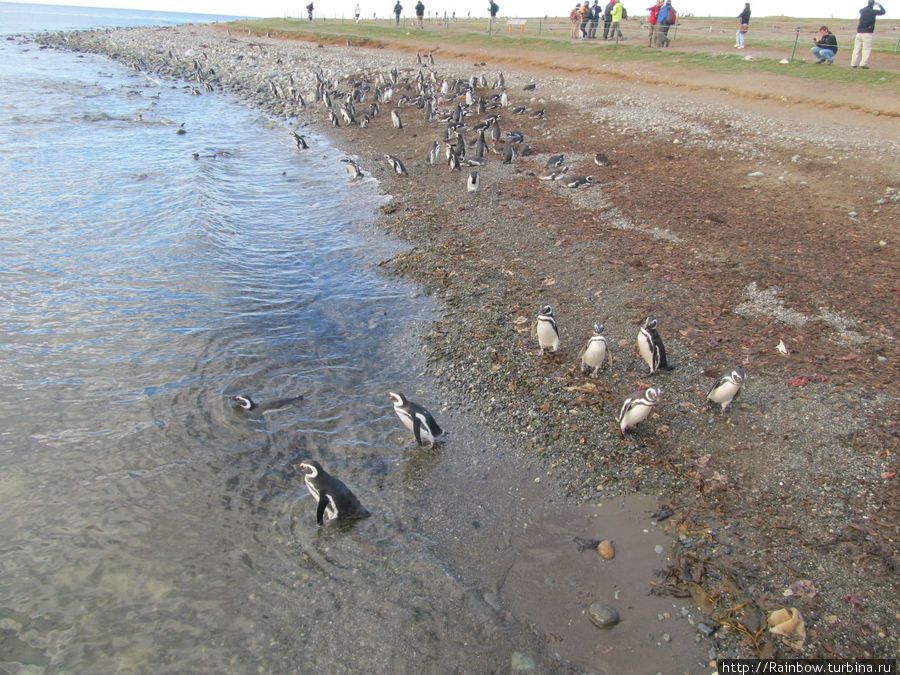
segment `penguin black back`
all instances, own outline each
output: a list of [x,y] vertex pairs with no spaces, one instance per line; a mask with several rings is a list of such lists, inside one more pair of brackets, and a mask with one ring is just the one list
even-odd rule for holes
[[327,473],[318,461],[312,460],[301,463],[298,467],[304,472],[304,481],[310,493],[317,502],[316,519],[318,525],[323,525],[326,520],[347,519],[362,519],[371,515],[369,511],[363,507],[358,499],[343,482]]

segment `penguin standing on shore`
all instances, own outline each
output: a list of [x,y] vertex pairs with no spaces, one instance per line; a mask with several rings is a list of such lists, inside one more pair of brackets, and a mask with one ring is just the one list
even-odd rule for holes
[[417,443],[421,445],[428,444],[430,448],[438,441],[442,440],[446,434],[428,410],[422,406],[407,399],[402,393],[388,392],[388,396],[392,399],[395,412],[406,428],[413,432]]
[[653,407],[658,403],[661,392],[659,387],[654,386],[644,390],[635,392],[626,398],[617,417],[617,422],[623,438],[624,438],[626,430],[645,420],[649,415]]
[[707,405],[717,404],[721,405],[721,411],[724,415],[726,408],[734,402],[738,397],[740,393],[746,376],[740,368],[736,368],[718,379],[709,392],[706,397]]
[[538,340],[542,355],[547,348],[552,352],[557,352],[559,347],[559,339],[558,326],[553,314],[553,308],[549,305],[544,305],[537,316],[532,332],[532,337],[536,336]]
[[388,154],[384,154],[384,158],[392,167],[393,171],[399,175],[408,175],[407,171],[404,165],[400,159],[392,155]]
[[650,374],[654,374],[660,369],[668,369],[665,347],[656,329],[658,324],[657,319],[652,316],[648,316],[641,328],[637,337],[637,345],[639,353],[650,369]]
[[396,109],[391,109],[391,117],[393,128],[398,129],[402,129],[402,123],[399,114]]
[[308,149],[308,145],[306,141],[304,136],[299,134],[292,130],[291,135],[297,147],[298,151],[302,151]]
[[582,351],[581,358],[581,372],[584,373],[591,369],[591,378],[597,378],[599,370],[608,359],[610,366],[612,365],[612,357],[609,351],[606,339],[603,334],[604,328],[604,324],[594,324],[593,329],[593,334],[586,346]]
[[358,499],[343,482],[327,473],[318,461],[309,461],[299,464],[299,468],[304,472],[304,481],[309,492],[317,502],[316,517],[317,524],[321,526],[324,522],[339,519],[362,519],[371,515],[369,511],[363,507]]

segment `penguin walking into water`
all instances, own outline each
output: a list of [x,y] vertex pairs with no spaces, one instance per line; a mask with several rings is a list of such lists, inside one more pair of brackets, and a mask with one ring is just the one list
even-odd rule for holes
[[342,519],[362,519],[371,515],[369,511],[363,507],[358,499],[343,482],[327,473],[318,461],[301,462],[298,467],[304,472],[304,481],[308,490],[317,503],[316,516],[317,524],[321,526],[327,521]]
[[258,403],[252,400],[249,396],[240,395],[230,396],[230,400],[234,403],[234,408],[260,415],[270,411],[283,409],[304,399],[302,395],[292,397],[280,398]]
[[667,361],[665,348],[657,330],[658,323],[656,318],[652,316],[648,316],[641,328],[637,337],[637,345],[639,353],[650,369],[650,374],[654,374],[660,369],[669,369]]
[[399,114],[396,109],[391,109],[391,117],[393,128],[398,129],[402,129],[402,123]]
[[745,378],[744,372],[740,368],[736,368],[719,378],[710,390],[706,397],[707,405],[721,404],[721,411],[724,415],[725,410],[737,399],[741,391]]
[[610,366],[612,365],[612,356],[608,349],[607,341],[603,333],[604,329],[604,325],[599,323],[593,325],[593,334],[581,354],[581,372],[584,373],[591,369],[591,378],[597,378],[600,369],[608,359]]
[[353,179],[357,179],[362,178],[364,174],[358,165],[355,161],[349,158],[345,158],[340,161],[345,162],[347,172],[351,175]]
[[557,352],[559,347],[559,339],[558,326],[553,314],[553,308],[549,305],[544,305],[537,316],[532,332],[532,337],[536,336],[541,350],[542,355],[547,348],[552,352]]
[[394,156],[389,154],[385,154],[384,157],[386,161],[390,164],[395,173],[399,175],[408,175],[407,171],[405,167],[400,159]]
[[405,427],[413,433],[416,441],[420,446],[426,444],[430,447],[444,438],[446,434],[428,410],[422,406],[407,399],[402,393],[388,392],[388,396],[392,399],[395,412]]
[[304,136],[299,134],[292,130],[291,135],[297,147],[298,151],[302,151],[308,149],[308,145],[306,141]]
[[480,175],[478,170],[470,170],[467,181],[467,191],[471,193],[477,192],[480,182]]
[[654,386],[644,390],[635,392],[626,398],[617,417],[617,421],[623,439],[626,431],[643,421],[648,417],[653,407],[658,403],[661,392],[659,387]]

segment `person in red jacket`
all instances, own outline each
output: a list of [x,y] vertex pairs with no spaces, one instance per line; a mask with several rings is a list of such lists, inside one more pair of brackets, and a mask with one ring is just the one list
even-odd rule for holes
[[653,47],[655,43],[658,13],[663,5],[663,0],[657,0],[655,4],[650,8],[648,8],[649,13],[649,17],[648,21],[649,25],[649,36],[648,47]]

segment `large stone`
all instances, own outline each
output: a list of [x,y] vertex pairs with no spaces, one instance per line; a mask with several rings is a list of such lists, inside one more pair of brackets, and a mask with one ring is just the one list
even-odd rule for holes
[[598,603],[594,603],[589,608],[589,617],[592,623],[599,628],[607,629],[615,625],[619,622],[619,616],[617,610],[611,606]]

